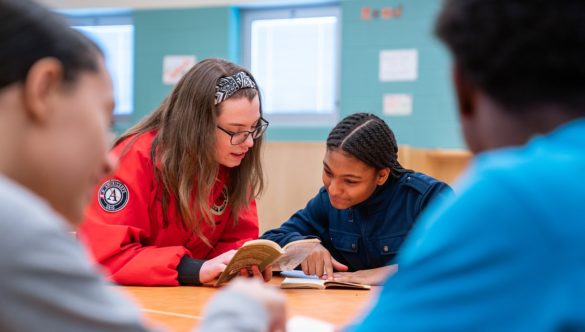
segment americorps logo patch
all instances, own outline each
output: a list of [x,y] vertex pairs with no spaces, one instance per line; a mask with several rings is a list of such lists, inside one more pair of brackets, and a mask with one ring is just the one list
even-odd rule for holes
[[222,215],[226,208],[228,204],[229,200],[229,195],[227,187],[224,185],[221,193],[211,208],[211,213],[215,215]]
[[117,212],[125,207],[129,200],[129,192],[127,186],[119,180],[112,179],[105,182],[100,188],[98,192],[98,201],[103,210],[110,212]]

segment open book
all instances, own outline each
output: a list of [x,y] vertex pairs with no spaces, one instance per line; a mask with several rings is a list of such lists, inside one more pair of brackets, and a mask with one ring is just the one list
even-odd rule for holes
[[368,285],[348,282],[344,282],[331,280],[318,279],[310,278],[292,278],[288,277],[283,280],[281,284],[281,288],[286,289],[290,289],[294,288],[301,289],[317,289],[340,288],[354,289],[365,290],[369,290],[372,288]]
[[259,239],[246,242],[236,253],[218,279],[215,284],[217,286],[227,282],[239,274],[241,269],[245,268],[251,271],[251,266],[257,265],[262,272],[268,265],[272,265],[273,271],[287,271],[292,270],[301,263],[320,242],[320,239],[306,239],[294,241],[281,248],[278,244],[272,241],[263,239]]

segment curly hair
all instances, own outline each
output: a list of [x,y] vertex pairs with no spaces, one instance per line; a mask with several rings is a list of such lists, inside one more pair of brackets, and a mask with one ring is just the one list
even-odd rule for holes
[[336,125],[330,133],[327,139],[327,150],[340,150],[353,156],[370,166],[379,169],[390,168],[392,177],[397,178],[403,173],[412,171],[403,168],[398,159],[398,146],[394,134],[385,122],[374,114],[364,113],[355,113],[346,117]]
[[584,113],[585,106],[585,0],[446,0],[435,28],[436,34],[450,49],[463,76],[508,110],[514,109],[518,111],[541,104],[552,104],[562,106],[569,110]]

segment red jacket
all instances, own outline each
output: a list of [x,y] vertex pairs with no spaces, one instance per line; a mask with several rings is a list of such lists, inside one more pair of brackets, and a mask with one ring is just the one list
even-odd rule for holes
[[[168,225],[164,228],[160,195],[160,185],[155,179],[153,164],[150,151],[155,132],[150,132],[139,137],[124,153],[114,174],[102,180],[96,189],[91,205],[87,208],[84,222],[79,230],[79,236],[87,244],[97,261],[104,266],[113,281],[120,284],[143,285],[178,285],[177,267],[184,254],[197,259],[209,259],[230,250],[239,248],[245,241],[258,238],[258,221],[255,201],[240,213],[238,223],[234,226],[230,205],[221,193],[227,180],[228,172],[224,169],[220,170],[219,178],[213,189],[210,202],[215,202],[214,209],[220,211],[221,215],[214,215],[216,223],[215,229],[204,222],[201,222],[202,231],[214,248],[209,247],[191,231],[185,229],[175,215],[175,200],[170,196],[167,209]],[[113,153],[118,157],[130,139],[114,148]]]

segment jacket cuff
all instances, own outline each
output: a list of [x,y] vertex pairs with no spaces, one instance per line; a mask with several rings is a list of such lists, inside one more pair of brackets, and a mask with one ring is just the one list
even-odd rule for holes
[[203,264],[205,260],[194,259],[186,255],[182,257],[180,262],[177,268],[178,274],[178,281],[180,285],[201,285],[199,277],[200,271]]

